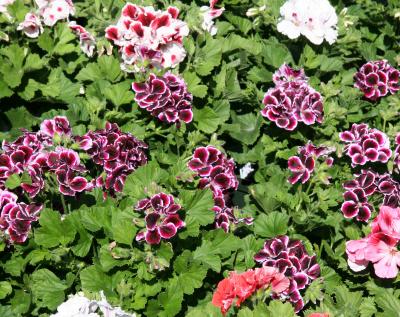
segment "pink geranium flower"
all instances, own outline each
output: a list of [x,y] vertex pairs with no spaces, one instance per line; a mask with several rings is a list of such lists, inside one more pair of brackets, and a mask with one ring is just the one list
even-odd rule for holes
[[395,278],[399,272],[400,260],[400,251],[397,250],[397,246],[398,240],[390,236],[383,233],[376,233],[369,236],[368,241],[368,245],[365,251],[365,258],[373,263],[374,265],[375,274],[379,277],[384,278]]

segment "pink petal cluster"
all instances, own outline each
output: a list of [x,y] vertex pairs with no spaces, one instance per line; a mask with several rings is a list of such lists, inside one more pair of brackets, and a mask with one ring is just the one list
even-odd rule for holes
[[88,57],[92,57],[94,53],[94,50],[96,46],[96,41],[93,35],[88,32],[83,26],[79,25],[74,21],[72,21],[68,24],[70,28],[79,38],[81,51],[82,50]]
[[275,84],[275,88],[270,88],[266,93],[263,100],[264,109],[261,110],[261,114],[273,122],[279,127],[291,131],[297,127],[299,121],[307,125],[315,124],[316,122],[321,123],[323,120],[323,103],[321,95],[308,84],[308,79],[305,75],[303,70],[295,70],[284,63],[273,76],[273,80]]
[[210,35],[214,36],[217,32],[217,28],[214,24],[213,20],[222,15],[225,9],[223,8],[218,9],[214,7],[218,1],[219,0],[210,0],[209,6],[204,6],[200,7],[200,11],[202,16],[203,21],[201,26],[203,30],[207,31]]
[[145,240],[149,244],[159,244],[162,239],[170,239],[177,234],[177,230],[185,226],[185,223],[182,221],[178,212],[182,207],[174,202],[174,196],[161,192],[149,198],[141,200],[137,203],[135,209],[146,213],[145,219],[146,225],[146,229],[136,235],[136,240],[139,241]]
[[192,95],[187,91],[187,87],[184,80],[168,72],[162,76],[150,75],[146,82],[142,83],[133,83],[132,88],[135,93],[135,100],[141,108],[146,109],[153,116],[164,122],[180,124],[180,121],[187,123],[191,122],[193,118],[192,105]]
[[38,7],[38,9],[35,13],[31,12],[27,13],[23,22],[18,25],[17,30],[24,31],[25,35],[31,38],[37,38],[43,31],[42,22],[48,26],[52,26],[56,24],[59,20],[64,20],[68,19],[70,15],[75,15],[75,9],[73,4],[71,0],[35,0],[35,2]]
[[299,147],[298,156],[293,156],[288,159],[288,169],[292,172],[292,176],[287,180],[292,184],[299,182],[306,183],[309,179],[314,170],[316,160],[322,156],[329,167],[333,164],[333,158],[327,155],[332,153],[336,149],[330,147],[322,146],[316,146],[309,141],[305,146]]
[[376,129],[369,128],[367,124],[364,123],[360,124],[353,124],[350,130],[342,132],[338,135],[343,142],[347,143],[344,150],[347,155],[351,158],[353,167],[357,165],[364,165],[368,162],[376,162],[387,163],[392,154],[390,147],[390,141],[386,134]]
[[0,229],[12,243],[21,243],[25,242],[30,231],[32,222],[37,221],[37,217],[42,207],[42,205],[20,203],[17,202],[18,198],[14,193],[0,189]]
[[75,8],[71,0],[34,0],[39,8],[39,13],[43,19],[44,24],[48,26],[53,26],[59,21],[68,19],[69,16],[75,14]]
[[280,298],[288,299],[295,307],[296,312],[299,312],[304,306],[304,301],[299,291],[304,289],[315,279],[320,275],[320,267],[316,260],[316,255],[309,256],[303,244],[300,240],[290,240],[288,236],[279,236],[277,237],[266,241],[263,248],[254,256],[254,260],[259,263],[262,263],[263,267],[272,267],[277,269],[289,279],[290,283],[289,288],[281,294]]
[[369,263],[373,264],[374,271],[377,276],[381,278],[395,278],[399,272],[400,260],[400,252],[398,249],[400,238],[400,209],[386,206],[382,206],[378,215],[372,224],[372,232],[365,238],[358,240],[351,240],[346,243],[346,251],[348,258],[349,267],[354,271],[358,272],[366,269]]
[[17,30],[22,30],[25,34],[27,36],[31,38],[37,38],[42,32],[43,34],[43,27],[40,19],[36,14],[32,13],[27,13],[23,22],[22,22],[18,25]]
[[104,129],[94,131],[90,131],[83,136],[75,138],[79,142],[81,148],[89,155],[95,164],[102,167],[102,172],[106,176],[99,176],[96,180],[96,186],[101,187],[112,195],[116,192],[122,192],[126,177],[139,167],[147,163],[147,157],[144,151],[148,148],[145,143],[137,139],[129,133],[125,133],[120,130],[117,124],[112,124],[107,122]]
[[370,218],[373,209],[372,205],[368,202],[368,197],[374,194],[379,194],[383,196],[382,204],[394,208],[398,206],[400,201],[400,185],[397,181],[393,179],[391,175],[387,173],[383,174],[379,174],[370,170],[362,170],[360,174],[356,174],[355,179],[346,182],[342,185],[346,190],[343,196],[345,200],[342,205],[341,209],[346,219],[347,218],[355,218],[359,221],[367,222]]
[[274,295],[278,297],[289,288],[289,279],[286,277],[275,268],[268,267],[251,269],[243,273],[230,272],[229,276],[218,283],[217,289],[213,295],[212,302],[213,305],[220,308],[221,312],[224,316],[229,310],[236,298],[236,306],[238,307],[247,299],[254,295],[259,290],[263,290],[271,287]]
[[355,75],[355,87],[359,88],[364,94],[365,98],[375,101],[381,97],[385,96],[389,93],[394,95],[400,88],[399,82],[400,72],[389,64],[386,60],[369,61],[361,67],[359,71]]
[[132,65],[147,62],[153,66],[165,68],[174,67],[180,63],[185,58],[186,54],[182,44],[182,39],[188,35],[189,29],[184,21],[177,19],[180,10],[174,7],[168,7],[167,11],[156,10],[152,7],[142,7],[128,2],[123,8],[119,19],[116,25],[112,25],[106,28],[106,38],[111,41],[118,47],[125,65]]
[[223,228],[225,232],[229,231],[230,222],[236,224],[240,222],[244,222],[247,224],[251,224],[253,220],[252,218],[237,219],[232,209],[228,207],[227,199],[231,190],[236,190],[238,186],[238,181],[234,172],[235,164],[233,159],[229,159],[219,150],[212,146],[205,147],[200,147],[196,149],[191,160],[188,163],[189,169],[197,173],[197,176],[201,177],[199,184],[200,189],[208,188],[212,189],[215,205],[213,209],[216,213],[216,228]]

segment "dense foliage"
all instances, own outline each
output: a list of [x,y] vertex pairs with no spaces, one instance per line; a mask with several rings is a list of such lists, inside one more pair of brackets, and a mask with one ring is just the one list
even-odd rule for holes
[[295,1],[267,0],[179,1],[142,1],[132,6],[121,0],[70,1],[66,0],[0,0],[0,138],[3,142],[0,152],[0,268],[0,316],[50,316],[71,295],[82,291],[89,299],[77,295],[72,300],[98,304],[101,311],[115,306],[139,316],[221,316],[221,310],[228,316],[307,316],[316,312],[337,316],[399,316],[400,219],[400,128],[399,113],[400,1],[338,0],[321,0],[320,15],[325,18],[321,32],[310,31],[310,21],[289,10],[311,11],[313,0]]

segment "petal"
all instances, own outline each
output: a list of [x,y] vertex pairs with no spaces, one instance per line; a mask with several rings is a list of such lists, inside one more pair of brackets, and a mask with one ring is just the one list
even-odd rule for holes
[[177,228],[176,227],[173,223],[169,223],[162,225],[159,230],[161,237],[165,239],[169,239],[173,237],[177,232]]
[[145,238],[146,242],[152,245],[155,244],[159,244],[161,240],[161,237],[157,229],[153,230],[148,230],[145,235]]
[[358,208],[357,204],[352,201],[346,201],[342,204],[341,209],[342,213],[343,212],[345,218],[351,218],[355,217],[358,213]]

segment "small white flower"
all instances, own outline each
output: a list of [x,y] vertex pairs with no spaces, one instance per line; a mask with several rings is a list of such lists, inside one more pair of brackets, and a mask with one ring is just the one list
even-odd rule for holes
[[239,173],[240,171],[240,178],[242,179],[246,179],[249,174],[255,170],[251,167],[251,163],[247,163],[240,169]]

